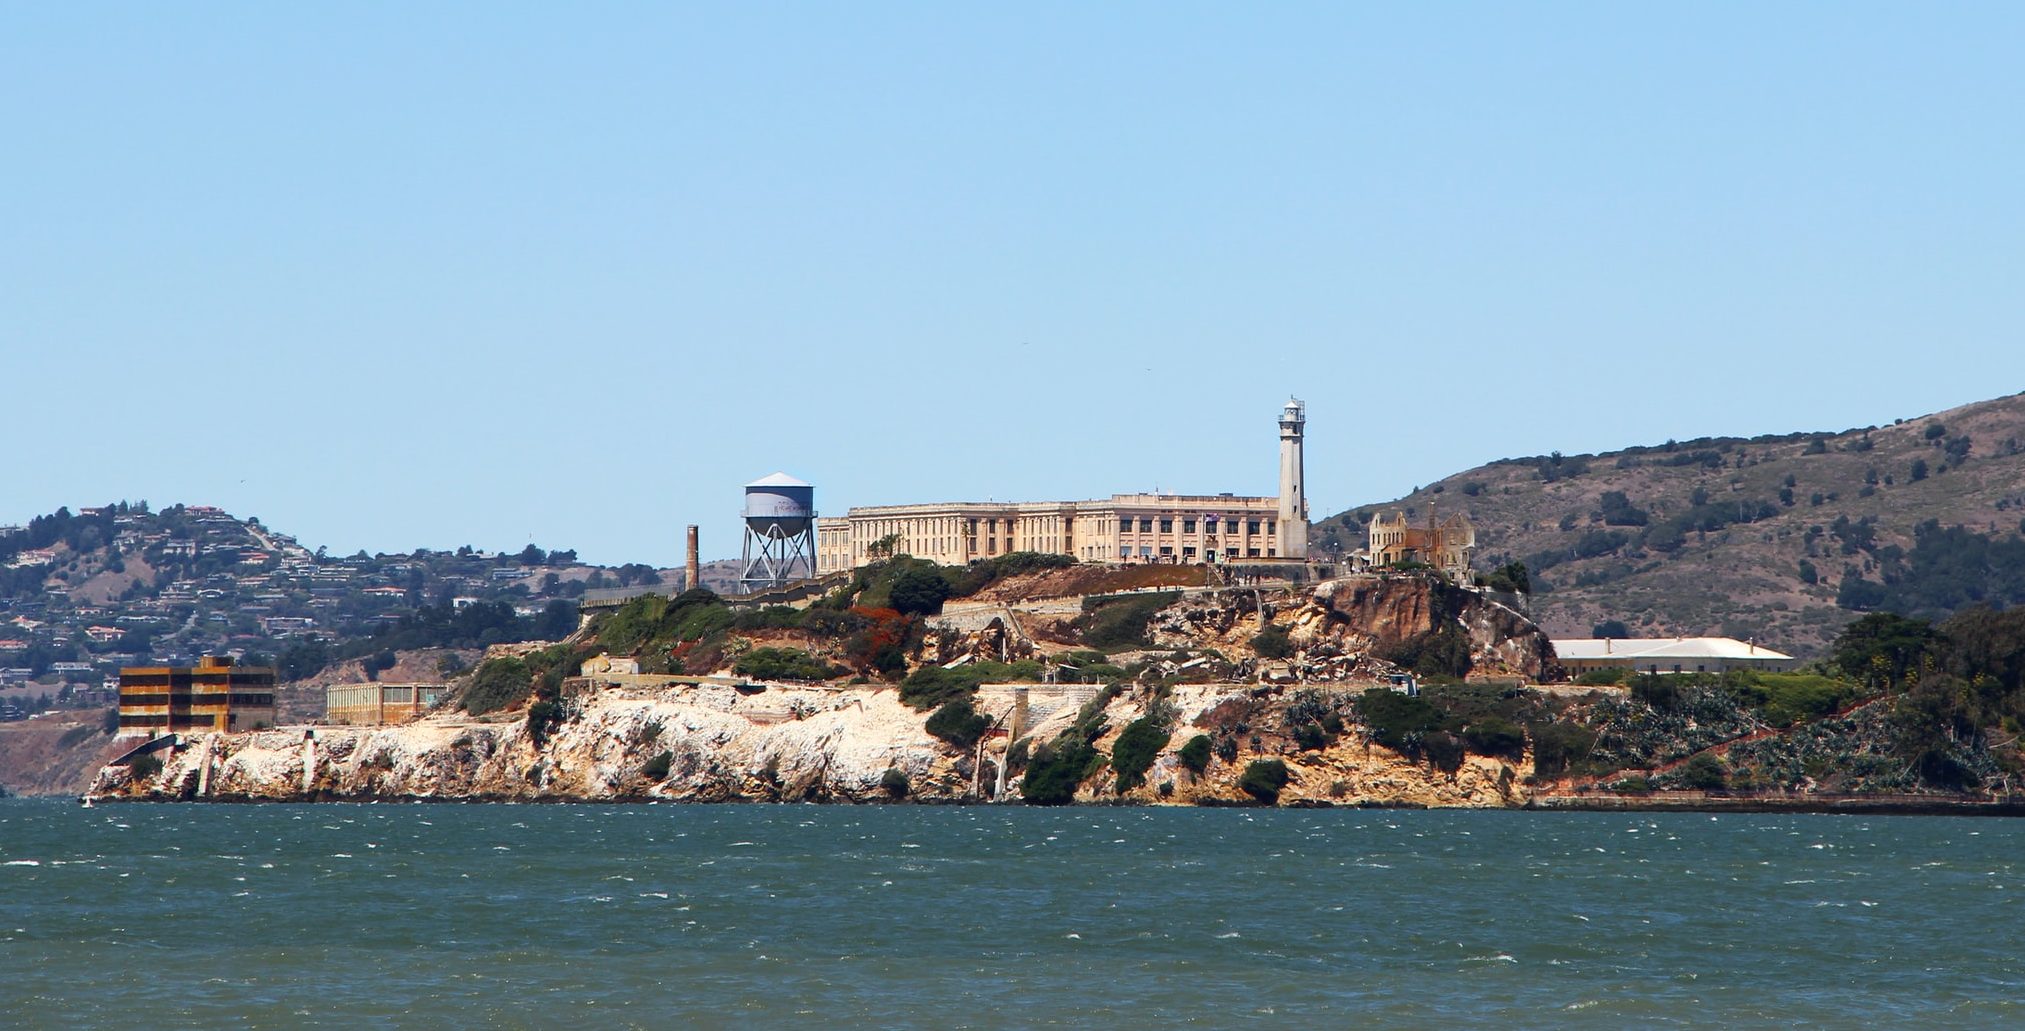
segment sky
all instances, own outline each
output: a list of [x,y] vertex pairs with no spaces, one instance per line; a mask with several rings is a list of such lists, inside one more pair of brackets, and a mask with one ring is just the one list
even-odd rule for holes
[[1318,519],[1501,457],[1875,424],[2024,390],[2025,6],[2014,4],[527,4],[0,4],[0,523],[118,499],[217,505],[336,552],[573,547],[590,562],[679,564],[685,523],[701,524],[706,558],[736,556],[741,484],[780,469],[815,483],[818,508],[958,500],[1070,500],[1134,491],[1274,493],[1277,411],[1290,394],[1309,403],[1308,490]]

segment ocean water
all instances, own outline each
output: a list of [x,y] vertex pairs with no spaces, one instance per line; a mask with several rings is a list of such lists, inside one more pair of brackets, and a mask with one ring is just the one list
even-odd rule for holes
[[0,1026],[29,1027],[1237,1027],[2025,1026],[2025,822],[1947,817],[947,807],[480,805],[76,805],[0,801]]

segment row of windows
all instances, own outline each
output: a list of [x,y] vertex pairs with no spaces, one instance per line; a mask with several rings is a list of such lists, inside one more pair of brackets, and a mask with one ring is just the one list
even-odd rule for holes
[[[1175,549],[1170,546],[1161,546],[1157,548],[1150,546],[1139,546],[1136,555],[1132,546],[1121,546],[1119,550],[1119,558],[1128,559],[1135,557],[1147,558],[1158,557],[1171,558],[1175,556]],[[1266,548],[1263,556],[1259,548],[1244,549],[1244,558],[1276,557],[1277,552],[1275,548]],[[1180,557],[1185,561],[1193,561],[1199,556],[1196,547],[1182,547]],[[1222,557],[1233,559],[1240,557],[1238,548],[1225,548]],[[1214,549],[1209,549],[1208,554],[1215,555]]]
[[[138,728],[157,728],[173,730],[186,729],[216,729],[218,725],[217,717],[208,714],[197,716],[186,714],[123,714],[120,718],[121,729]],[[231,714],[226,726],[238,726],[239,714]]]
[[211,707],[224,706],[244,708],[273,707],[275,696],[271,693],[234,692],[230,693],[183,694],[153,693],[143,694],[122,691],[120,699],[123,707],[146,707],[165,706],[188,707]]
[[[1221,524],[1212,520],[1204,520],[1205,532],[1215,534],[1219,525],[1229,527],[1224,532],[1231,535],[1238,535],[1239,520],[1229,520]],[[1157,519],[1160,534],[1173,534],[1176,520],[1169,518]],[[1156,519],[1137,519],[1137,533],[1153,533]],[[1180,520],[1183,534],[1197,534],[1198,521],[1191,518]],[[1260,534],[1262,524],[1260,520],[1244,521],[1244,534],[1255,535]],[[1120,534],[1133,532],[1133,519],[1120,519],[1119,530]],[[1274,521],[1263,521],[1264,532],[1269,535],[1277,532]]]

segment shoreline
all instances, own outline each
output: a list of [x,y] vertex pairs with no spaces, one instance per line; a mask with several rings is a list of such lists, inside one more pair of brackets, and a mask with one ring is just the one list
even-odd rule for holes
[[956,799],[837,800],[788,802],[759,799],[680,800],[637,795],[600,798],[574,796],[432,795],[343,795],[322,793],[311,797],[276,797],[245,795],[215,795],[199,799],[124,796],[13,796],[28,801],[89,800],[93,807],[104,804],[204,804],[249,805],[277,804],[666,805],[674,806],[775,805],[1062,808],[1150,808],[1518,812],[1527,813],[1698,813],[2025,817],[2025,799],[2006,801],[1977,798],[1828,796],[1712,796],[1538,795],[1519,806],[1432,806],[1403,802],[1301,800],[1279,805],[1218,800],[1208,803],[1147,803],[1119,800],[1084,802],[1063,806],[1038,806],[1023,802]]

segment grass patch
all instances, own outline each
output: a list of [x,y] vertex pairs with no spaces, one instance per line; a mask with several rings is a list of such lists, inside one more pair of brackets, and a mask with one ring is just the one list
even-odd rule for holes
[[1179,592],[1161,592],[1151,594],[1116,597],[1091,597],[1084,600],[1082,614],[1075,623],[1085,643],[1100,649],[1122,649],[1147,646],[1150,642],[1146,633],[1153,614],[1177,601],[1181,596]]

